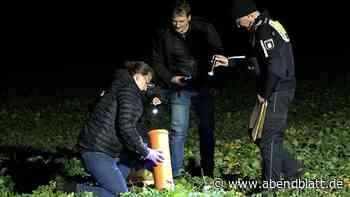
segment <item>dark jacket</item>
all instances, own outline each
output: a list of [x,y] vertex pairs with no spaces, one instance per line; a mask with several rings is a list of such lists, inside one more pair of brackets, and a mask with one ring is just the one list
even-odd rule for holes
[[114,79],[110,87],[100,100],[92,113],[86,126],[80,132],[78,141],[78,145],[85,150],[101,152],[105,153],[113,157],[119,157],[121,152],[132,152],[142,157],[146,157],[148,153],[147,149],[142,138],[147,136],[147,132],[143,125],[143,114],[142,94],[131,76],[127,70],[123,69],[116,71]]
[[263,98],[268,98],[273,94],[271,92],[295,89],[296,84],[294,59],[289,36],[283,27],[278,21],[274,21],[266,15],[260,15],[253,24],[250,38],[250,42],[252,50],[250,56],[253,57],[253,61],[255,65],[255,69],[258,79],[258,92]]
[[213,25],[193,16],[190,25],[189,30],[183,35],[174,31],[172,28],[163,29],[158,31],[153,41],[152,60],[152,64],[156,72],[157,80],[161,87],[166,88],[173,88],[173,84],[170,82],[171,78],[177,75],[191,76],[193,80],[193,86],[199,86],[208,85],[209,81],[208,72],[211,68],[210,61],[213,54],[223,54],[223,46],[220,38]]

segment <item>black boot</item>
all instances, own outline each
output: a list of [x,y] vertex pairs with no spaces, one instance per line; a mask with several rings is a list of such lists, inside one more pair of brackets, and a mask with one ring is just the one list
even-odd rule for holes
[[289,172],[285,174],[285,179],[288,180],[294,180],[300,178],[304,175],[305,171],[305,166],[303,161],[299,160],[298,159],[296,168],[293,172]]

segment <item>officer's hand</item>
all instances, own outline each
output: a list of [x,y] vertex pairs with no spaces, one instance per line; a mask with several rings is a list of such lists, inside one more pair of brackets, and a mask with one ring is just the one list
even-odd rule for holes
[[266,101],[267,100],[258,94],[257,96],[259,104],[260,103],[262,103]]
[[228,66],[229,62],[228,58],[222,55],[213,55],[211,61],[212,66],[215,67],[224,66]]
[[185,80],[185,76],[174,76],[173,78],[172,76],[171,82],[179,86],[184,86],[187,84],[183,82]]

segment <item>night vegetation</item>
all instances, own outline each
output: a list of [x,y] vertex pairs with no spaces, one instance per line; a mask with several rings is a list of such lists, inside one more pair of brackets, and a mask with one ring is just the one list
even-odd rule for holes
[[[46,97],[42,96],[32,97],[14,97],[8,96],[1,98],[0,107],[0,192],[2,197],[23,197],[50,196],[54,197],[73,196],[75,194],[67,194],[57,191],[53,177],[58,173],[63,173],[71,178],[84,179],[89,176],[83,171],[74,148],[79,130],[84,124],[88,116],[89,106],[94,101],[94,97]],[[307,169],[302,179],[331,181],[337,180],[342,182],[342,188],[278,189],[278,196],[350,196],[350,190],[350,93],[350,80],[344,77],[331,81],[299,81],[295,99],[290,109],[289,116],[289,126],[285,135],[285,147],[306,163]],[[246,131],[248,118],[255,101],[255,97],[250,84],[243,80],[227,85],[217,100],[215,169],[214,176],[227,182],[237,180],[260,180],[261,167],[259,149],[250,141]],[[131,192],[123,196],[244,196],[260,192],[256,189],[249,189],[233,188],[226,185],[217,189],[213,184],[215,180],[207,177],[191,176],[196,170],[192,168],[188,162],[186,175],[181,179],[176,180],[176,189],[172,191],[165,191],[159,192],[151,187],[145,188],[131,187]],[[186,148],[186,161],[197,161],[199,157],[199,142],[195,124],[191,124],[190,133]],[[151,117],[147,123],[150,128],[165,128],[169,122],[167,110],[160,108],[161,118]],[[87,193],[80,196],[92,196]],[[192,121],[196,121],[193,115]]]

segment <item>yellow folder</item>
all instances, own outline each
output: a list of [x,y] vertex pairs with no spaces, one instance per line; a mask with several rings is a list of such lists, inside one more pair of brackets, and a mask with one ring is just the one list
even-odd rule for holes
[[267,107],[267,101],[265,101],[265,102],[257,104],[254,108],[250,118],[249,125],[249,129],[251,132],[251,136],[253,141],[256,141],[256,139],[260,139],[262,137],[262,133],[265,120],[265,118]]

